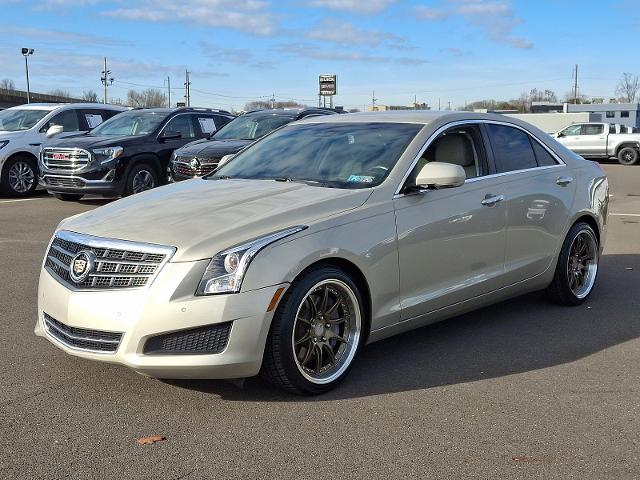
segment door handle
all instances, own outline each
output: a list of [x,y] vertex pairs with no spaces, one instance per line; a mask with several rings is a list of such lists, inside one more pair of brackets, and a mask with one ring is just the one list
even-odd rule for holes
[[493,195],[487,194],[481,203],[484,207],[485,206],[491,207],[504,200],[505,199],[504,195]]
[[561,176],[556,179],[556,184],[561,186],[565,186],[569,184],[573,181],[573,178],[569,176]]

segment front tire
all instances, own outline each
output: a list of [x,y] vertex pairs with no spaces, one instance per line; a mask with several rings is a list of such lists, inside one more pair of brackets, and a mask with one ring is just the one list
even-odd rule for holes
[[262,373],[271,383],[293,393],[310,395],[323,393],[334,388],[345,378],[358,352],[364,336],[365,314],[361,295],[357,286],[345,272],[332,266],[321,266],[308,272],[294,282],[286,293],[275,312],[265,350]]
[[16,197],[24,197],[32,195],[35,191],[38,185],[37,176],[37,169],[36,162],[32,159],[23,155],[17,155],[6,161],[3,169],[0,181],[0,191],[4,194]]
[[638,150],[632,147],[624,147],[619,151],[618,156],[618,162],[623,165],[633,165],[638,162],[639,155]]
[[575,306],[582,304],[590,295],[596,280],[599,258],[599,246],[595,232],[587,223],[579,222],[571,228],[565,239],[559,256],[553,281],[548,289],[551,299],[561,305]]
[[159,184],[158,179],[158,175],[155,168],[148,163],[143,162],[133,166],[128,174],[124,194],[127,196],[131,195],[155,188]]

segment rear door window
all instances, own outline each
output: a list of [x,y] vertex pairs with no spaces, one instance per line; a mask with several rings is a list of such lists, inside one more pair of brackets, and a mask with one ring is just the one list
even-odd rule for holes
[[197,124],[199,128],[203,135],[209,135],[213,133],[222,126],[217,118],[215,118],[212,116],[197,115],[195,116]]
[[490,139],[498,172],[508,172],[534,168],[538,166],[532,145],[528,134],[521,130],[516,128],[502,125],[492,124],[487,124],[487,129]]
[[604,133],[604,125],[602,124],[585,124],[583,125],[582,126],[582,135],[600,135]]

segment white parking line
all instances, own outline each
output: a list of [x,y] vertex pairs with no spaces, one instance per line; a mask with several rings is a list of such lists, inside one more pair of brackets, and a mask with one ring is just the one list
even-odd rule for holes
[[33,198],[16,199],[8,200],[0,200],[0,203],[9,203],[20,202],[38,200],[45,199],[51,197],[37,197]]
[[627,216],[636,217],[640,217],[640,214],[634,213],[611,213],[608,215],[615,216]]

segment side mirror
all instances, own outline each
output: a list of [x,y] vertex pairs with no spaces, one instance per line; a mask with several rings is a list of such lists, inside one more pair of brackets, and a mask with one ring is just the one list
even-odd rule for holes
[[178,139],[182,138],[182,134],[178,132],[169,131],[165,131],[162,135],[157,138],[161,142],[165,142],[163,141]]
[[416,187],[448,188],[461,186],[465,183],[466,177],[465,171],[461,166],[449,163],[439,162],[430,162],[423,167],[417,175],[416,182]]
[[224,156],[220,159],[217,169],[218,168],[220,167],[232,159],[235,155],[236,154],[229,154]]
[[556,138],[560,138],[566,136],[561,132],[559,132],[556,134]]
[[47,138],[49,138],[61,133],[64,131],[64,127],[61,125],[53,125],[48,128],[48,129],[45,134]]

